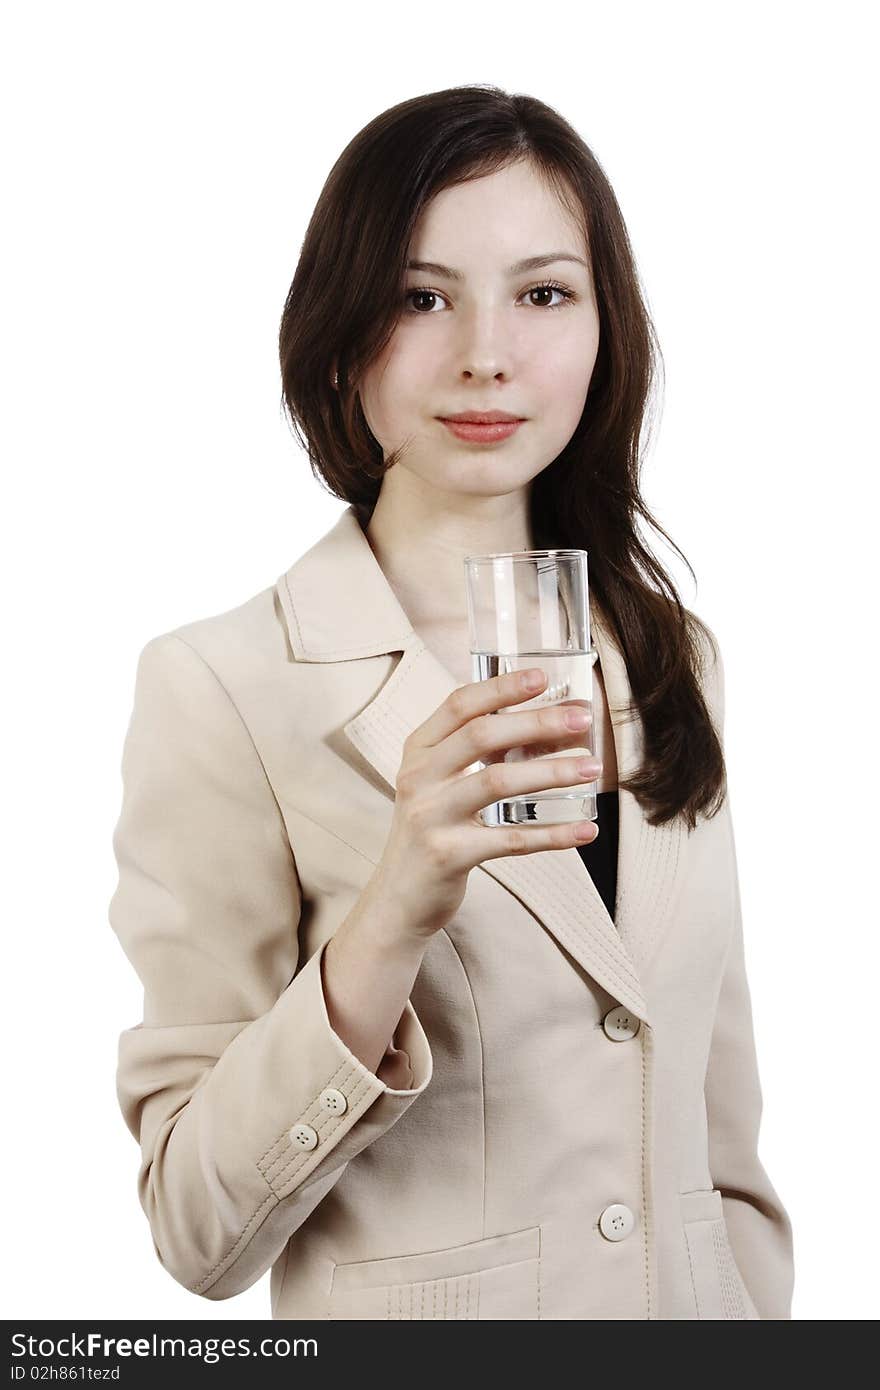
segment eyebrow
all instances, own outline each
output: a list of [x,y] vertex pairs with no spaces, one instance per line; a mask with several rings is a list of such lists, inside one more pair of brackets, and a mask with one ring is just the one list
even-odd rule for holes
[[[508,274],[517,275],[533,270],[539,269],[559,261],[576,262],[588,270],[587,263],[580,257],[563,250],[526,258],[508,267]],[[425,272],[459,282],[465,278],[462,272],[435,262],[410,260],[405,269]]]

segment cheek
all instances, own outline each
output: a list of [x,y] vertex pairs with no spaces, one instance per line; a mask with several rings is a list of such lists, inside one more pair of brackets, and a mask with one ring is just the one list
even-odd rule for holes
[[388,354],[385,378],[386,382],[393,382],[396,389],[404,393],[414,394],[426,383],[436,378],[440,359],[436,337],[426,331],[408,333],[404,330],[399,330]]
[[533,366],[532,373],[539,386],[543,400],[552,401],[561,410],[573,410],[579,414],[585,400],[598,350],[598,336],[591,331],[574,334],[541,354]]
[[531,375],[535,383],[537,399],[550,406],[559,419],[568,422],[571,416],[577,419],[583,407],[590,379],[591,359],[584,361],[567,355],[559,358],[545,358]]
[[411,335],[398,331],[379,360],[374,363],[370,373],[370,398],[375,412],[389,421],[406,415],[411,408],[423,406],[425,385],[435,377],[437,368],[437,352],[425,335]]

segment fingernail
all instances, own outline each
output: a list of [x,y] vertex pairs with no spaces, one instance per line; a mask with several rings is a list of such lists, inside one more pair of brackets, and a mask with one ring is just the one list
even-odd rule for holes
[[579,774],[592,777],[597,777],[603,771],[603,764],[592,758],[582,759],[577,762],[576,769]]
[[576,729],[585,729],[590,722],[590,715],[586,710],[578,709],[572,709],[566,712],[566,722],[569,728]]

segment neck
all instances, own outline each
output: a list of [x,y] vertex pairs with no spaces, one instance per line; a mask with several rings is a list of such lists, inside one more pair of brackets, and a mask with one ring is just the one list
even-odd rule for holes
[[466,626],[467,616],[464,558],[469,555],[533,549],[527,488],[503,496],[479,497],[446,494],[425,488],[421,481],[403,473],[397,483],[391,483],[399,469],[395,467],[384,477],[380,495],[365,532],[380,567],[414,626]]

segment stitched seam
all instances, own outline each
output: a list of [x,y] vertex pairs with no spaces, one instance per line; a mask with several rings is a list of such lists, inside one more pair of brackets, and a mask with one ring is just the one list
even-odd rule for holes
[[[289,1129],[293,1126],[287,1126],[265,1152],[257,1161],[257,1165],[263,1172],[262,1164],[272,1150],[289,1134]],[[342,1062],[336,1072],[327,1083],[327,1087],[333,1085],[347,1066],[348,1068],[351,1064],[347,1060]],[[278,1160],[278,1157],[269,1166],[270,1170]],[[296,1123],[301,1122],[298,1120],[293,1122]],[[316,1103],[313,1101],[312,1106]]]
[[[626,978],[619,973],[616,960],[612,955],[609,947],[597,936],[590,932],[589,941],[599,955],[605,957],[605,965],[612,980],[626,990],[632,991],[637,997],[641,999],[641,990],[637,977]],[[570,906],[562,894],[557,894],[555,881],[542,864],[533,865],[543,876],[547,885],[547,894],[556,905],[566,909]],[[559,934],[562,940],[567,943],[576,944],[576,938],[560,923]],[[539,914],[535,913],[542,922],[545,920]]]
[[[623,915],[624,905],[629,902],[630,892],[630,884],[629,879],[618,873],[618,893],[615,912],[615,920],[619,923]],[[635,852],[634,862],[638,862],[641,857],[642,842],[646,833],[646,823],[643,815],[639,822],[639,834]]]
[[[318,1146],[313,1150],[300,1150],[282,1171],[270,1179],[273,1190],[288,1183],[292,1178],[296,1177],[301,1169],[317,1155],[319,1163],[324,1156],[318,1153]],[[371,1077],[365,1077],[349,1098],[349,1106],[345,1114],[350,1118],[358,1118],[353,1112],[357,1102],[371,1085]],[[329,1139],[344,1122],[344,1115],[331,1115],[332,1124],[323,1131],[322,1138]]]
[[[270,1186],[274,1180],[273,1171],[277,1166],[290,1160],[289,1146],[292,1141],[289,1139],[290,1131],[296,1124],[308,1123],[313,1119],[320,1120],[321,1116],[315,1114],[315,1108],[320,1103],[314,1099],[305,1111],[301,1113],[283,1133],[272,1147],[276,1146],[284,1141],[284,1145],[274,1159],[262,1168],[262,1159],[258,1165]],[[345,1074],[339,1080],[340,1085],[344,1085],[349,1076]],[[350,1073],[355,1070],[348,1062],[344,1064]],[[299,1157],[312,1151],[297,1150]],[[339,1073],[330,1080],[335,1082]]]
[[245,1227],[227,1252],[199,1282],[194,1286],[194,1292],[200,1293],[213,1274],[220,1269],[233,1254],[250,1230],[256,1220],[268,1205],[274,1208],[278,1204],[274,1194],[270,1192],[253,1214]]
[[[408,663],[402,658],[370,704],[349,722],[352,726],[359,726],[359,732],[375,733],[387,751],[398,753],[393,734],[389,739],[387,729],[381,726],[390,726],[405,738],[413,729],[389,701],[393,696],[404,689],[415,673],[421,660],[428,652],[424,645],[420,649],[409,647],[404,652],[415,650],[416,654]],[[390,785],[394,786],[393,778],[389,778]]]
[[722,1298],[722,1304],[726,1319],[745,1319],[746,1313],[737,1277],[737,1272],[727,1237],[726,1226],[723,1218],[713,1223],[712,1235],[714,1252]]
[[291,613],[290,615],[293,621],[301,648],[305,649],[305,644],[303,640],[294,602],[291,586],[287,574],[285,574],[282,581],[288,596]]
[[[409,663],[401,661],[373,701],[352,723],[361,725],[362,730],[376,736],[386,752],[396,754],[400,752],[394,732],[404,738],[411,733],[413,727],[402,716],[397,708],[389,702],[394,694],[403,690],[416,672],[420,662],[428,653],[423,643],[418,649],[412,648],[416,653]],[[394,776],[387,778],[393,787],[396,768]]]
[[487,1136],[486,1113],[485,1056],[482,1031],[474,994],[468,974],[461,956],[454,942],[446,929],[441,927],[440,932],[446,939],[459,963],[472,1005],[477,1028],[480,1052],[481,1108],[481,1120],[483,1151],[482,1164],[481,1225],[481,1238],[486,1238],[486,1195],[487,1173]]
[[648,1203],[646,1173],[647,1160],[646,1151],[646,1116],[647,1096],[646,1073],[646,1050],[649,1044],[647,1031],[643,1030],[641,1053],[642,1065],[642,1116],[641,1139],[642,1165],[642,1201],[644,1216],[644,1228],[643,1232],[647,1309],[647,1317],[650,1321],[652,1317],[651,1285],[649,1263],[649,1250]]
[[[597,935],[590,933],[590,939],[591,943],[599,954],[605,957],[608,964],[609,972],[618,984],[634,986],[638,991],[638,982],[634,975],[628,982],[626,977],[620,974],[617,961],[608,945]],[[543,863],[539,863],[534,865],[545,879],[548,885],[549,894],[558,905],[566,907],[570,905],[561,894],[555,892],[556,882]]]
[[[640,976],[644,978],[652,966],[662,938],[682,889],[679,872],[683,848],[687,846],[687,837],[677,836],[667,838],[663,863],[652,881],[667,884],[666,894],[655,914],[653,907],[650,913],[642,914],[645,921],[650,920],[652,924],[649,934],[638,944],[639,954],[638,963]],[[674,862],[669,863],[674,839],[676,852]]]
[[693,1290],[694,1294],[697,1311],[697,1318],[701,1320],[702,1316],[696,1277],[691,1252],[690,1240],[687,1231],[687,1227],[685,1227],[685,1238]]
[[655,838],[652,844],[651,862],[646,868],[645,879],[652,885],[666,885],[666,890],[663,896],[657,901],[651,914],[644,914],[652,925],[640,944],[643,963],[647,959],[659,932],[666,925],[666,913],[670,895],[669,874],[669,861],[672,845],[672,836],[667,834],[662,841],[663,854],[660,858],[660,846]]

